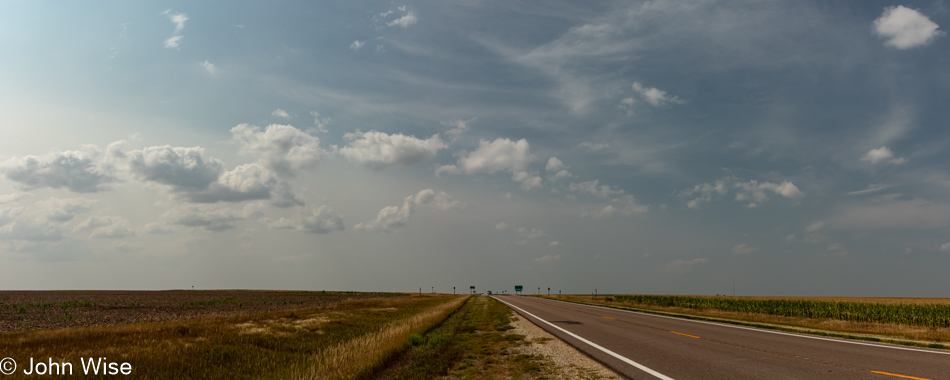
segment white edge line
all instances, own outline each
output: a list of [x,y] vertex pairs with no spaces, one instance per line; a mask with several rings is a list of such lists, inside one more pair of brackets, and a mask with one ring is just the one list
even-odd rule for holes
[[950,355],[950,352],[936,351],[872,343],[829,338],[823,337],[777,331],[773,331],[764,329],[733,325],[722,323],[695,320],[691,319],[641,312],[630,310],[578,303],[541,298],[545,300],[553,301],[596,308],[633,313],[648,316],[678,320],[712,325],[752,331],[812,339],[843,343],[883,348],[902,350],[937,354]]
[[557,329],[573,337],[622,361],[663,380],[673,380],[673,379],[634,361],[618,354],[597,344],[564,329],[536,316],[516,306],[500,300],[493,296],[492,298],[509,306],[548,325]]

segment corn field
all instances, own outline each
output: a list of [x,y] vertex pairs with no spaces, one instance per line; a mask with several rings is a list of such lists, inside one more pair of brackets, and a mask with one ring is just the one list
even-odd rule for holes
[[618,302],[627,302],[645,305],[694,309],[707,309],[731,312],[772,315],[790,317],[839,320],[857,322],[881,323],[940,328],[950,327],[950,304],[892,304],[779,299],[773,300],[764,300],[733,298],[682,296],[634,295],[620,295],[613,298]]

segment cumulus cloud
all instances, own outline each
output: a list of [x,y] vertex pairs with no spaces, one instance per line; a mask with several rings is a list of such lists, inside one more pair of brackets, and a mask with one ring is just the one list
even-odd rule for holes
[[365,44],[365,41],[354,40],[351,44],[350,43],[349,49],[356,51],[360,50]]
[[212,75],[217,73],[218,71],[217,67],[212,63],[207,60],[202,61],[200,64],[208,73],[212,74]]
[[561,243],[557,241],[551,241],[548,245],[548,246],[554,248],[552,247],[557,247],[561,245]]
[[468,124],[477,118],[473,118],[468,120],[457,120],[450,122],[442,122],[443,125],[453,127],[444,133],[448,137],[450,142],[455,143],[460,137],[460,136],[468,130]]
[[[397,8],[402,14],[402,16],[386,23],[386,25],[390,27],[397,26],[404,28],[407,28],[412,25],[419,21],[418,19],[412,11],[408,11],[405,6],[401,6]],[[395,12],[391,10],[380,14],[380,16],[387,17]]]
[[697,266],[709,263],[709,260],[705,258],[697,258],[690,260],[675,260],[668,262],[666,266],[667,272],[670,272],[680,274],[685,273]]
[[286,111],[279,108],[278,108],[272,112],[271,115],[277,117],[285,119],[290,119],[291,115]]
[[874,30],[881,38],[885,39],[885,45],[894,47],[898,49],[908,49],[929,44],[936,38],[946,33],[938,30],[940,26],[916,10],[899,5],[885,8],[881,16],[874,21]]
[[444,172],[451,173],[461,173],[470,174],[480,172],[495,173],[499,171],[508,171],[512,173],[512,180],[520,182],[523,190],[530,190],[541,186],[541,179],[537,172],[529,171],[529,164],[536,159],[530,152],[529,144],[524,138],[516,142],[506,138],[499,138],[492,142],[480,140],[478,148],[474,151],[469,153],[463,152],[456,165],[444,165],[436,170],[437,175]]
[[74,232],[90,232],[89,236],[93,238],[105,238],[116,239],[134,236],[135,232],[128,220],[121,217],[113,216],[92,216],[74,227]]
[[599,209],[586,211],[581,214],[582,217],[603,218],[608,218],[617,215],[630,216],[636,214],[643,214],[647,213],[649,209],[649,205],[641,205],[637,203],[632,195],[628,194],[624,194],[612,199],[611,203]]
[[0,239],[22,242],[42,242],[59,241],[63,239],[62,228],[63,223],[73,220],[75,216],[89,211],[97,201],[84,198],[61,199],[55,197],[25,206],[8,206],[0,208]]
[[112,167],[101,160],[101,154],[96,146],[87,146],[82,150],[71,150],[40,156],[34,156],[30,155],[11,158],[0,164],[0,170],[7,179],[13,181],[22,189],[29,190],[47,187],[56,189],[63,188],[73,192],[88,193],[108,190],[108,184],[116,182]]
[[733,247],[732,248],[732,253],[739,255],[744,255],[752,253],[758,250],[760,248],[749,245],[745,243],[742,243]]
[[689,208],[698,209],[702,203],[711,201],[714,194],[723,195],[727,194],[730,188],[736,188],[735,201],[749,201],[746,207],[756,207],[760,203],[768,199],[767,192],[771,192],[798,203],[805,196],[793,182],[785,180],[781,183],[765,182],[760,183],[756,180],[742,182],[733,177],[727,177],[713,182],[696,185],[678,193],[682,197],[692,198],[686,203]]
[[130,172],[140,179],[170,186],[176,191],[183,192],[204,190],[212,183],[216,181],[224,168],[224,164],[217,159],[204,157],[204,149],[200,147],[174,147],[165,145],[148,147],[128,153]]
[[259,127],[244,124],[240,124],[231,129],[232,141],[240,145],[239,154],[255,158],[265,167],[282,177],[293,178],[300,171],[316,167],[322,160],[328,156],[328,152],[321,148],[319,138],[289,125],[272,124],[262,131]]
[[570,191],[590,194],[602,198],[607,198],[616,195],[624,194],[624,191],[619,189],[614,189],[607,185],[598,185],[600,180],[594,180],[577,183],[570,183],[568,187]]
[[215,232],[220,232],[235,228],[233,223],[242,219],[229,209],[209,206],[180,206],[182,205],[171,208],[161,216],[167,224],[196,228],[202,228],[208,231]]
[[270,228],[279,229],[289,229],[316,234],[326,234],[335,231],[344,231],[344,224],[342,216],[333,211],[329,206],[324,205],[314,208],[309,208],[301,212],[296,219],[291,219],[283,217],[268,224]]
[[391,233],[408,223],[410,217],[414,211],[414,206],[429,206],[442,211],[451,209],[460,208],[465,205],[454,200],[445,192],[436,192],[431,189],[423,189],[416,194],[405,197],[402,206],[387,206],[380,210],[374,220],[359,223],[353,228],[358,231],[374,231]]
[[197,203],[238,202],[254,200],[270,199],[273,206],[282,207],[303,206],[304,202],[300,200],[292,193],[288,184],[280,180],[267,169],[256,163],[239,165],[233,170],[222,173],[219,178],[205,189],[200,191],[191,191],[182,193],[183,197],[189,201]]
[[500,222],[495,225],[495,229],[500,231],[503,230],[507,229],[508,225],[508,224],[504,222]]
[[[652,106],[657,107],[669,104],[679,104],[684,103],[684,101],[675,96],[670,96],[664,91],[655,88],[642,86],[640,83],[636,82],[632,85],[632,89],[646,100]],[[629,105],[634,105],[631,97]]]
[[435,157],[439,150],[449,147],[436,134],[425,140],[401,134],[388,134],[376,131],[358,132],[345,134],[344,138],[348,141],[348,145],[340,149],[340,153],[350,161],[374,170],[380,170],[397,163],[408,166],[423,160]]
[[872,164],[885,163],[893,164],[897,165],[905,163],[909,160],[902,157],[898,158],[891,150],[884,146],[880,147],[881,148],[872,149],[862,156],[861,161],[868,162]]
[[939,247],[939,250],[942,252],[950,252],[950,242],[948,242],[943,244]]
[[545,170],[549,171],[550,172],[557,171],[564,168],[564,166],[563,162],[556,157],[550,157],[546,165]]

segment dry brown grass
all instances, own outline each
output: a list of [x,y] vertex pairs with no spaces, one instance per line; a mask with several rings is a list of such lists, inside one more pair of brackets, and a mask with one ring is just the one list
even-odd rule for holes
[[410,334],[424,332],[441,322],[467,300],[467,296],[453,299],[448,302],[440,304],[404,319],[392,322],[378,330],[338,344],[324,350],[317,355],[314,364],[299,378],[304,379],[354,379],[371,371],[382,364],[392,356],[408,346]]
[[[357,339],[383,331],[398,323],[407,324],[414,329],[431,322],[432,318],[420,317],[439,313],[451,304],[458,305],[462,300],[462,296],[442,295],[391,294],[372,298],[356,297],[320,307],[173,321],[154,322],[125,325],[96,326],[0,333],[0,352],[22,364],[32,358],[51,358],[56,361],[68,361],[78,367],[80,358],[105,356],[109,359],[132,363],[134,377],[144,379],[220,379],[297,378],[310,373],[321,354],[336,347],[365,349]],[[356,368],[356,364],[371,366],[377,363],[372,360],[362,361],[361,357],[345,356],[338,362],[349,363],[347,368]]]

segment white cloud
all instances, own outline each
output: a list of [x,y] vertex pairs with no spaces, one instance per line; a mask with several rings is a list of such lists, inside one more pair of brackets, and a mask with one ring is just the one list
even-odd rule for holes
[[273,205],[280,207],[288,207],[304,204],[289,190],[289,185],[275,177],[270,171],[258,164],[252,163],[239,166],[232,170],[222,173],[216,181],[203,190],[186,192],[182,195],[189,201],[199,203],[236,202],[251,200],[271,199]]
[[939,250],[942,252],[950,252],[950,242],[948,242],[943,244],[939,247]]
[[791,181],[784,181],[779,184],[768,182],[759,183],[756,179],[745,182],[739,182],[735,177],[727,177],[710,183],[701,184],[679,192],[680,197],[691,197],[698,195],[686,203],[689,208],[698,209],[702,203],[711,201],[713,194],[726,195],[730,187],[736,189],[736,194],[734,198],[737,201],[751,201],[746,206],[752,208],[757,207],[759,203],[768,199],[765,191],[769,191],[796,202],[800,201],[805,195]]
[[556,157],[550,157],[548,161],[547,162],[545,169],[547,171],[557,171],[564,168],[565,167],[562,161],[560,160]]
[[388,134],[376,131],[345,133],[344,138],[348,141],[348,145],[340,149],[340,153],[350,161],[374,170],[380,170],[397,163],[408,166],[423,160],[434,158],[439,150],[449,147],[436,135],[424,140],[401,134]]
[[460,137],[460,136],[468,130],[468,124],[477,118],[473,118],[468,120],[457,120],[450,122],[442,122],[443,125],[454,127],[444,133],[448,137],[450,142],[455,143]]
[[459,209],[464,207],[464,204],[455,200],[446,193],[441,191],[437,192],[431,189],[425,189],[418,192],[414,197],[413,201],[415,205],[424,206],[431,206],[438,210],[443,211],[454,209]]
[[752,253],[758,250],[760,248],[749,245],[745,243],[740,243],[742,244],[737,245],[732,248],[732,253],[739,255],[744,255]]
[[881,196],[867,201],[842,207],[837,210],[835,215],[825,221],[828,228],[849,229],[879,229],[886,228],[909,229],[926,229],[945,228],[950,225],[950,204],[921,199],[901,200],[896,200],[889,196]]
[[218,71],[217,67],[212,63],[211,63],[207,60],[205,60],[199,64],[209,73],[213,75],[217,73]]
[[843,247],[844,246],[837,242],[831,244],[827,247],[827,251],[831,252],[835,255],[840,256],[844,256],[849,254],[849,251]]
[[872,149],[862,156],[861,161],[869,162],[873,164],[884,162],[897,165],[905,163],[909,160],[905,158],[896,158],[894,153],[887,147],[883,146],[879,148]]
[[162,15],[166,15],[173,24],[175,24],[175,28],[171,37],[167,38],[164,42],[164,46],[167,48],[178,48],[184,36],[180,34],[183,30],[185,26],[185,23],[188,19],[187,14],[183,13],[173,12],[169,9],[161,12]]
[[309,208],[301,213],[297,219],[290,219],[282,217],[278,220],[270,223],[268,227],[276,229],[292,229],[305,232],[317,234],[324,234],[336,231],[340,231],[344,230],[343,218],[326,205],[315,208]]
[[188,192],[204,190],[217,180],[224,169],[224,163],[212,157],[204,158],[204,147],[174,147],[166,145],[149,147],[139,150],[128,152],[130,169],[133,174],[141,179],[171,186],[175,192]]
[[135,232],[128,220],[122,217],[110,216],[92,216],[77,225],[74,229],[75,232],[90,232],[89,236],[93,238],[109,238],[114,239],[134,236]]
[[48,187],[56,189],[65,188],[73,192],[79,192],[83,193],[104,191],[108,189],[107,185],[117,181],[112,172],[114,168],[99,159],[101,155],[97,147],[87,146],[82,150],[72,150],[40,156],[34,156],[30,155],[11,158],[0,164],[0,170],[8,180],[16,182],[18,186],[26,190]]
[[822,221],[816,221],[811,223],[804,228],[804,231],[809,233],[818,231],[819,230],[824,226],[824,222]]
[[577,145],[576,149],[580,149],[585,150],[591,152],[595,152],[609,149],[609,144],[602,143],[583,142]]
[[13,193],[0,195],[0,205],[15,202],[19,200],[28,196],[30,194],[22,192],[17,193]]
[[561,243],[557,241],[552,241],[547,245],[550,247],[557,247],[561,245]]
[[624,191],[619,189],[613,189],[608,185],[602,185],[598,186],[600,180],[593,180],[577,183],[570,183],[568,187],[569,191],[591,194],[603,198],[607,198],[614,195],[619,195],[624,193]]
[[534,239],[539,238],[545,236],[543,230],[535,228],[526,228],[522,227],[517,230],[519,235],[526,239]]
[[869,194],[878,192],[892,186],[885,184],[871,184],[865,189],[846,193],[846,195],[852,196]]
[[528,166],[535,158],[530,152],[529,144],[524,138],[516,142],[505,138],[499,138],[492,142],[480,139],[479,146],[475,151],[463,155],[458,162],[458,167],[466,173],[484,172],[493,173],[502,170],[508,170],[515,172],[527,170]]
[[406,28],[418,22],[418,19],[413,12],[405,10],[405,7],[399,8],[406,13],[403,16],[397,19],[390,21],[386,25],[391,27],[396,26]]
[[208,231],[219,232],[235,228],[233,223],[242,219],[229,209],[202,205],[200,206],[176,206],[164,213],[162,217],[168,224],[196,228],[202,228]]
[[22,242],[44,242],[59,241],[63,239],[62,224],[71,220],[77,215],[89,211],[97,201],[84,198],[61,199],[56,197],[36,202],[30,205],[21,207],[11,206],[0,208],[0,239]]
[[298,172],[316,167],[329,153],[320,147],[320,139],[289,125],[271,124],[263,131],[258,127],[245,124],[240,124],[231,129],[232,141],[240,145],[239,154],[255,158],[264,166],[278,175],[284,177],[294,178]]
[[492,142],[480,140],[478,148],[474,151],[469,153],[463,152],[456,165],[444,165],[436,170],[437,175],[444,172],[451,173],[464,173],[469,174],[480,172],[495,173],[499,171],[506,170],[511,172],[513,181],[520,182],[522,190],[530,190],[541,186],[541,177],[535,172],[528,171],[528,166],[535,158],[530,152],[529,144],[524,138],[516,142],[505,138],[499,138]]
[[287,112],[286,111],[279,108],[278,108],[272,112],[271,115],[277,117],[285,119],[290,119],[291,115]]
[[[656,88],[649,88],[642,86],[640,83],[636,82],[632,85],[632,88],[636,93],[640,95],[652,106],[657,107],[672,103],[677,104],[685,103],[684,101],[675,96],[668,96],[665,91],[660,90]],[[633,103],[631,98],[630,106]]]
[[183,38],[183,36],[181,35],[175,35],[168,38],[164,41],[164,47],[171,49],[178,48],[180,45]]
[[709,260],[705,258],[696,258],[691,260],[676,260],[668,262],[666,266],[667,271],[670,272],[680,274],[684,273],[688,271],[694,267],[709,263]]
[[328,131],[327,127],[332,120],[331,118],[321,118],[319,113],[316,111],[310,111],[310,115],[314,117],[314,127],[316,132],[323,133],[327,133]]
[[765,195],[765,191],[770,191],[793,200],[799,200],[805,196],[791,181],[784,181],[780,184],[769,182],[758,183],[755,179],[748,182],[740,182],[735,185],[737,189],[739,189],[735,198],[737,201],[752,200],[754,204],[767,200],[767,196]]
[[365,41],[354,40],[351,44],[350,43],[349,49],[356,51],[357,51],[365,45]]
[[501,231],[499,230],[503,230],[507,229],[508,225],[508,224],[504,222],[500,222],[495,225],[495,229]]
[[531,260],[534,262],[544,263],[547,262],[552,262],[560,260],[561,256],[559,255],[553,255],[547,254],[545,255]]
[[784,239],[783,237],[783,243],[792,243],[796,241],[797,239],[795,235],[793,234],[789,234],[791,235],[787,235]]
[[568,178],[573,176],[569,171],[565,170],[560,170],[552,176],[549,178],[553,181],[555,181],[564,178]]
[[945,35],[945,32],[937,30],[940,26],[916,10],[899,5],[885,8],[881,16],[873,22],[875,31],[880,37],[885,39],[885,45],[894,47],[898,49],[906,49],[926,45],[933,41],[936,37]]
[[389,206],[385,207],[379,211],[376,218],[371,221],[358,223],[353,230],[362,231],[368,231],[372,232],[377,231],[390,233],[407,224],[410,217],[412,215],[414,206],[429,206],[442,211],[464,207],[464,204],[453,200],[449,195],[444,192],[436,192],[431,189],[423,189],[416,194],[405,197],[402,206]]

